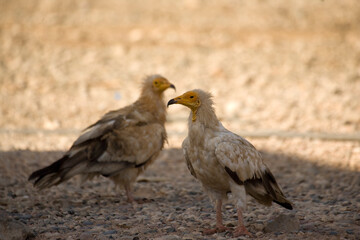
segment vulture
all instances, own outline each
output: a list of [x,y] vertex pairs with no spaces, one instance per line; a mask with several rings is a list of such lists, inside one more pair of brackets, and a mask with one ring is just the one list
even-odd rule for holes
[[215,113],[211,94],[199,89],[195,89],[173,99],[169,100],[168,105],[175,104],[181,104],[187,107],[191,110],[188,122],[188,135],[182,143],[182,147],[189,172],[201,183],[204,190],[215,204],[216,208],[216,228],[204,230],[203,234],[211,234],[228,230],[222,223],[222,203],[230,198],[235,201],[235,205],[237,209],[238,221],[238,225],[233,232],[233,236],[237,237],[241,235],[251,235],[245,227],[243,219],[243,212],[246,207],[246,195],[248,194],[262,204],[269,206],[274,202],[290,210],[293,208],[293,204],[287,200],[267,165],[263,162],[261,154],[257,151],[253,145],[244,138],[226,129],[218,119]]
[[138,175],[144,171],[156,158],[162,149],[167,138],[166,130],[164,126],[166,119],[166,105],[163,99],[164,91],[169,88],[175,89],[175,86],[162,76],[157,74],[146,77],[143,82],[140,96],[134,103],[125,107],[107,113],[99,120],[86,128],[62,157],[50,165],[34,172],[29,177],[29,181],[31,181],[36,188],[42,189],[57,185],[71,178],[76,175],[81,175],[82,180],[84,181],[100,175],[110,178],[116,185],[124,188],[126,192],[128,202],[134,202],[134,198],[132,194],[132,187]]

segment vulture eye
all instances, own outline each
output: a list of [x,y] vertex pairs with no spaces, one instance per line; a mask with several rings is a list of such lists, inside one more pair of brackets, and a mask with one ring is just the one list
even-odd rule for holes
[[190,98],[194,98],[194,96],[190,96]]
[[158,83],[158,81],[155,81],[154,84],[157,85]]

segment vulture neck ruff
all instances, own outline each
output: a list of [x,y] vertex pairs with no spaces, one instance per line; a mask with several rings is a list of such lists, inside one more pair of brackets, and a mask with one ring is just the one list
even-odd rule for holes
[[205,92],[201,90],[195,90],[198,94],[200,99],[200,103],[199,107],[192,109],[189,118],[189,130],[193,124],[197,124],[198,123],[205,126],[206,127],[214,127],[219,125],[219,122],[214,110],[212,96],[210,93]]
[[154,113],[153,116],[156,120],[162,124],[164,124],[166,120],[166,106],[163,99],[163,92],[165,91],[158,91],[153,88],[152,83],[152,78],[148,78],[144,80],[142,88],[140,97],[138,99],[135,104],[138,105],[139,109],[143,112],[147,112]]

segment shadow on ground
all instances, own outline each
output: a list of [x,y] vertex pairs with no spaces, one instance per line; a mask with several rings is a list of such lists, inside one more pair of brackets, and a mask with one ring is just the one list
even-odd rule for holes
[[[181,149],[165,149],[157,160],[145,173],[135,187],[135,195],[149,200],[146,204],[131,206],[125,202],[126,199],[122,191],[114,190],[113,183],[102,177],[79,186],[74,179],[47,190],[38,192],[26,180],[31,172],[52,162],[61,156],[63,152],[37,152],[25,150],[0,152],[0,208],[9,218],[24,224],[34,233],[37,239],[71,239],[75,238],[86,239],[86,237],[94,239],[131,239],[136,236],[141,239],[161,237],[166,240],[168,236],[172,236],[176,239],[186,238],[195,239],[201,238],[201,230],[214,224],[215,214],[212,206],[206,195],[202,192],[200,184],[196,182],[188,172],[183,160]],[[250,231],[260,239],[277,238],[314,238],[325,239],[342,236],[355,239],[360,233],[360,173],[316,164],[300,158],[271,152],[262,152],[264,158],[288,197],[295,203],[296,209],[291,212],[276,206],[269,208],[260,205],[249,199],[245,220]],[[300,231],[293,233],[263,233],[265,224],[281,213],[292,214],[300,220]],[[223,210],[225,223],[231,227],[236,225],[236,212],[232,205],[228,203]],[[226,232],[211,237],[230,237],[232,233]]]

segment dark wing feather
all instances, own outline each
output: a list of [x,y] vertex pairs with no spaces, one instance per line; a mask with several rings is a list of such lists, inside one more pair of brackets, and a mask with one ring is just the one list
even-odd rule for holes
[[165,128],[160,124],[155,123],[151,124],[143,124],[140,126],[128,126],[122,129],[113,129],[96,138],[91,138],[78,145],[74,145],[65,156],[48,167],[39,170],[30,175],[29,180],[34,180],[34,185],[40,189],[56,185],[78,174],[93,175],[95,174],[110,177],[117,174],[124,169],[133,168],[143,168],[154,159],[163,147],[166,136]]
[[250,179],[244,182],[246,192],[253,197],[260,203],[267,205],[271,205],[271,202],[274,202],[288,209],[293,209],[293,205],[290,201],[286,199],[283,193],[277,183],[273,175],[268,168],[262,173],[260,178],[256,178]]
[[244,184],[246,192],[254,198],[260,203],[269,206],[273,201],[288,209],[292,209],[292,203],[286,199],[283,193],[277,183],[273,175],[263,162],[260,154],[252,145],[244,144],[244,140],[241,137],[239,142],[235,140],[231,142],[227,141],[218,142],[215,153],[219,162],[234,182],[240,185]]
[[29,178],[29,181],[34,181],[34,186],[35,186],[41,189],[55,185],[65,181],[75,175],[82,173],[90,173],[96,169],[100,171],[104,170],[106,175],[109,169],[115,170],[122,169],[128,165],[125,163],[119,163],[120,161],[114,163],[112,167],[108,164],[107,166],[97,166],[94,169],[94,164],[99,157],[105,152],[108,147],[108,142],[106,139],[109,134],[116,128],[120,128],[125,123],[123,115],[119,115],[122,111],[111,111],[94,124],[90,125],[83,134],[80,135],[66,154],[61,158],[49,166],[45,167],[32,173]]
[[[106,149],[107,145],[106,141],[99,138],[98,139],[94,139],[85,146],[78,147],[77,149],[72,148],[68,153],[58,160],[50,165],[42,169],[36,171],[31,174],[28,181],[34,181],[34,185],[40,189],[47,188],[65,181],[74,176],[81,173],[85,173],[90,171],[89,167],[95,160],[101,156]],[[75,150],[77,152],[70,152]]]
[[239,185],[243,185],[245,183],[239,179],[239,177],[236,172],[233,171],[227,167],[225,167],[225,170],[232,179]]

